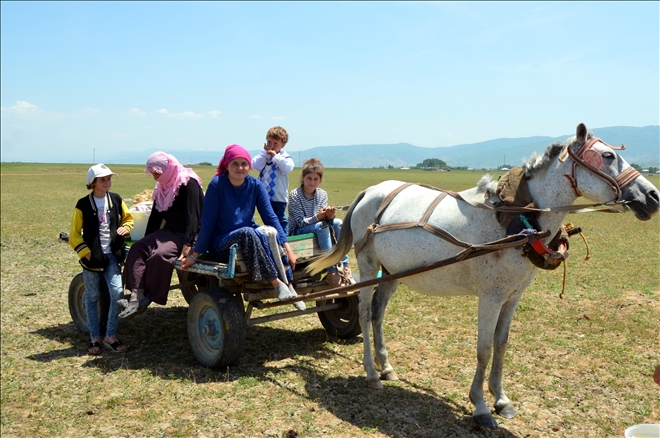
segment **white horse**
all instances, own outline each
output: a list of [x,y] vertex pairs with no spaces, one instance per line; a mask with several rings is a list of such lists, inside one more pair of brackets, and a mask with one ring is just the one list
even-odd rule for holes
[[[494,196],[497,184],[485,175],[476,187],[441,199],[435,207],[440,191],[415,185],[406,186],[399,194],[394,193],[405,183],[398,181],[385,181],[360,193],[347,212],[339,241],[332,251],[313,263],[308,269],[315,273],[336,263],[355,245],[361,282],[375,279],[381,266],[384,274],[394,274],[450,258],[470,246],[499,241],[505,237],[506,231],[485,199],[500,200]],[[492,366],[488,386],[495,399],[495,412],[506,418],[512,418],[516,412],[504,391],[502,381],[503,365],[510,327],[516,308],[524,290],[532,281],[539,269],[517,250],[510,248],[463,260],[448,266],[405,277],[400,280],[410,288],[424,294],[441,296],[478,295],[478,322],[477,367],[470,391],[470,399],[475,406],[474,419],[481,426],[494,427],[498,426],[484,398],[483,383],[487,366],[492,356]],[[550,144],[542,156],[533,155],[522,167],[535,207],[534,213],[542,230],[549,230],[551,234],[547,241],[559,230],[574,201],[581,196],[599,205],[617,205],[620,210],[632,210],[639,220],[648,220],[659,211],[658,189],[635,170],[608,145],[593,137],[584,125],[580,124],[574,137],[563,143]],[[360,288],[359,308],[364,347],[364,362],[369,387],[383,389],[381,381],[399,379],[388,359],[382,326],[386,306],[400,283],[396,278],[379,284],[375,295],[373,285]],[[375,353],[382,369],[379,377],[370,346],[370,320],[373,326]],[[428,217],[426,227],[419,223],[425,213]]]

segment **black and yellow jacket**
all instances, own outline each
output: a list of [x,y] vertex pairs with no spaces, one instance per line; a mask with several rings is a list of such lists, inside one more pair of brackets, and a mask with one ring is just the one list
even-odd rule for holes
[[[103,253],[100,241],[98,221],[98,213],[92,192],[87,196],[79,199],[75,207],[69,234],[69,243],[79,256],[79,261],[83,268],[96,271],[103,271],[107,263],[107,258]],[[134,225],[133,217],[120,195],[108,191],[107,195],[107,204],[110,212],[109,217],[109,223],[111,239],[110,247],[112,254],[122,263],[125,257],[124,242],[124,237],[117,235],[117,228],[122,226],[131,231]],[[91,252],[91,258],[88,262],[85,256]]]

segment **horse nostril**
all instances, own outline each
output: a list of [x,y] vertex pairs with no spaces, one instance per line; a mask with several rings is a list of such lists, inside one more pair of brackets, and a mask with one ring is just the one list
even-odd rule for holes
[[657,191],[653,190],[654,191],[650,191],[649,196],[655,200],[657,202],[659,202],[660,200],[660,198]]

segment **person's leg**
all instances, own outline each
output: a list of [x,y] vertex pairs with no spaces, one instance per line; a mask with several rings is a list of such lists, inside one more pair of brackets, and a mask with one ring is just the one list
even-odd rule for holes
[[108,265],[105,270],[104,275],[110,297],[110,304],[108,312],[108,320],[104,344],[113,351],[118,352],[125,351],[126,347],[116,338],[116,334],[118,326],[118,301],[123,292],[121,272],[121,268],[116,259],[112,254],[108,254]]
[[89,353],[94,354],[100,353],[100,332],[98,312],[98,306],[100,283],[100,278],[97,272],[85,270],[83,270],[83,278],[85,286],[85,290],[83,296],[84,305],[91,342],[88,349]]
[[288,217],[286,215],[286,209],[287,203],[283,202],[271,201],[271,205],[275,214],[276,215],[285,234],[288,235],[289,231]]
[[296,231],[296,235],[311,233],[314,233],[317,237],[319,248],[323,251],[328,251],[333,247],[330,234],[330,229],[325,222],[321,221],[298,229]]

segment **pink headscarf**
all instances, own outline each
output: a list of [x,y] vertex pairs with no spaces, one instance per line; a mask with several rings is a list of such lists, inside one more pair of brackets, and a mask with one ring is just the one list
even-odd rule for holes
[[145,173],[156,172],[160,174],[155,186],[152,198],[156,203],[157,210],[162,212],[168,210],[172,205],[174,199],[178,193],[181,185],[187,185],[190,178],[194,178],[202,186],[202,179],[190,168],[184,168],[174,156],[161,152],[155,152],[148,157],[145,170]]
[[253,168],[252,167],[251,158],[247,150],[241,146],[237,144],[232,144],[227,147],[217,169],[216,176],[219,175],[228,173],[227,168],[230,162],[238,158],[242,158],[246,159],[249,164],[249,169]]

